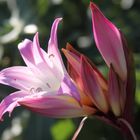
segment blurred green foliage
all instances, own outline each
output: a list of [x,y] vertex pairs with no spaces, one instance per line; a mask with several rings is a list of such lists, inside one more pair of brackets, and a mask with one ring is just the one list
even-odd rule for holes
[[[22,41],[25,37],[26,38],[32,39],[34,34],[35,30],[29,33],[24,30],[27,25],[34,24],[38,30],[40,39],[40,43],[43,48],[46,49],[50,31],[51,25],[53,21],[56,17],[63,17],[63,22],[59,25],[58,40],[60,49],[65,46],[67,42],[71,43],[76,49],[90,57],[93,61],[100,69],[107,76],[107,70],[105,65],[95,46],[92,33],[90,10],[88,9],[90,0],[14,0],[8,1],[4,0],[0,2],[0,69],[11,66],[16,65],[24,65],[17,48],[18,43]],[[19,108],[14,111],[10,119],[6,114],[4,122],[0,124],[0,140],[66,140],[71,139],[72,136],[79,123],[79,119],[69,120],[49,119],[51,118],[44,117],[26,110]],[[136,76],[137,83],[136,86],[136,93],[135,116],[135,120],[134,127],[136,134],[140,137],[140,77],[140,33],[140,16],[139,12],[140,6],[140,1],[138,0],[126,1],[128,0],[93,0],[102,9],[103,13],[123,31],[127,39],[129,47],[133,50],[135,60]],[[78,138],[80,140],[86,140],[84,139],[93,140],[121,140],[122,138],[119,132],[110,126],[108,126],[102,122],[95,118],[88,120],[85,125]],[[3,99],[7,94],[12,93],[14,89],[3,86],[0,86],[0,98]],[[13,28],[18,30],[18,34],[16,35],[14,39],[8,36],[9,41],[5,41],[3,37],[9,33]]]
[[73,122],[71,121],[73,120],[67,120],[69,119],[65,120],[61,120],[56,123],[53,125],[52,124],[51,131],[52,135],[54,140],[67,140],[68,138],[69,137],[70,137],[72,133],[74,133],[75,126]]

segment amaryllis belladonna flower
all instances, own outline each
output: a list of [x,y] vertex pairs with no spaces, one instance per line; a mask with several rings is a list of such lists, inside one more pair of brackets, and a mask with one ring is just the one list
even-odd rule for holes
[[[67,44],[67,49],[62,49],[68,61],[68,66],[69,76],[65,68],[58,50],[56,33],[58,24],[61,19],[59,18],[55,20],[52,27],[50,39],[48,45],[48,52],[46,53],[40,48],[38,40],[38,34],[35,35],[33,42],[29,40],[25,40],[19,44],[19,51],[27,66],[18,66],[5,69],[0,72],[0,83],[17,88],[19,91],[11,94],[4,99],[3,100],[0,105],[0,119],[2,120],[4,114],[7,112],[11,113],[14,108],[21,105],[33,111],[49,117],[65,118],[66,117],[95,116],[103,120],[121,130],[132,139],[132,138],[136,140],[134,133],[130,125],[132,122],[132,112],[134,97],[134,87],[135,89],[134,81],[135,81],[134,77],[132,56],[130,51],[126,46],[126,42],[122,34],[115,25],[110,22],[101,12],[95,4],[91,2],[90,6],[92,14],[92,21],[94,37],[97,47],[108,67],[109,71],[109,78],[105,79],[101,73],[87,57],[77,51],[69,44]],[[80,124],[79,128],[72,139],[75,140],[83,125],[85,120],[88,117],[85,117]]]
[[[117,27],[106,18],[95,4],[91,2],[90,7],[92,15],[92,24],[94,37],[96,45],[104,60],[108,67],[109,71],[108,79],[105,79],[104,77],[90,60],[85,56],[76,51],[69,43],[66,49],[62,49],[68,61],[68,70],[70,75],[77,85],[81,93],[81,98],[84,102],[85,96],[86,96],[90,105],[97,110],[94,115],[95,116],[101,119],[114,126],[120,130],[126,135],[127,135],[127,139],[136,139],[135,135],[130,125],[133,121],[133,107],[135,88],[135,80],[132,55],[130,51],[127,47],[127,45],[123,35]],[[80,126],[75,136],[76,137],[78,133],[82,126]]]
[[48,50],[47,54],[42,48],[41,50],[38,39],[38,32],[34,37],[33,42],[27,39],[26,39],[17,46],[23,59],[27,66],[18,66],[10,67],[5,69],[0,72],[0,83],[6,85],[11,86],[19,90],[16,92],[12,93],[2,100],[0,107],[0,120],[3,120],[3,115],[7,112],[11,113],[14,108],[21,105],[33,111],[46,116],[58,118],[77,117],[82,116],[86,116],[94,113],[96,110],[86,104],[81,105],[81,98],[78,90],[75,85],[73,81],[69,76],[65,68],[61,58],[60,53],[58,49],[57,38],[57,28],[59,21],[60,23],[61,18],[57,18],[54,22],[52,26],[50,38],[48,45]]

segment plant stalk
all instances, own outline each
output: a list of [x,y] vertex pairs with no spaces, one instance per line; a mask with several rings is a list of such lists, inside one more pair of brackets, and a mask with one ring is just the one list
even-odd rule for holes
[[122,118],[119,118],[118,120],[121,124],[122,128],[122,132],[124,136],[126,139],[127,140],[137,140],[136,134],[135,133],[132,127],[129,123],[129,122]]

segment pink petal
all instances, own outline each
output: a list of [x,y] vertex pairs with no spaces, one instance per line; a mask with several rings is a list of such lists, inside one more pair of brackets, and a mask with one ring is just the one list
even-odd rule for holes
[[0,72],[0,83],[3,84],[11,86],[15,88],[25,90],[29,90],[35,86],[36,88],[36,85],[39,85],[40,81],[37,79],[36,78],[33,74],[28,67],[20,66],[16,66],[14,67],[10,67],[5,69]]
[[112,67],[113,66],[111,66],[109,74],[109,82],[108,84],[109,88],[108,97],[111,108],[113,112],[116,116],[120,116],[122,112],[122,110],[120,100],[121,94],[124,94],[119,92],[121,92],[120,88],[119,81],[120,80],[116,73],[114,71]]
[[96,106],[96,107],[105,113],[109,112],[108,111],[108,104],[106,96],[106,91],[104,91],[104,90],[100,84],[99,79],[100,78],[97,78],[96,72],[94,70],[88,62],[86,58],[84,57],[82,57],[81,72],[81,76],[84,87],[85,92],[89,95]]
[[32,41],[31,41],[27,39],[26,39],[18,45],[18,48],[20,52],[22,57],[23,57],[23,59],[25,62],[27,66],[34,65],[35,63],[34,59],[34,55],[32,51],[33,45]]
[[77,51],[69,44],[68,43],[66,49],[67,50],[63,49],[62,50],[64,53],[68,61],[68,72],[73,80],[74,80],[76,84],[80,90],[81,101],[83,104],[87,104],[89,105],[93,104],[90,99],[87,95],[85,89],[85,84],[81,81],[83,81],[82,76],[84,74],[81,74],[81,57],[84,57],[86,60],[91,66],[94,70],[95,75],[98,80],[101,87],[104,91],[107,91],[107,81],[105,79],[95,66],[91,61],[90,59],[89,59],[85,56],[81,54]]
[[[71,50],[63,49],[62,50],[68,61],[68,63],[70,63],[71,65],[75,67],[75,71],[78,73],[79,73],[80,70],[80,56],[77,55],[74,53],[74,51],[71,52]],[[70,46],[70,44],[67,44],[67,46]],[[73,50],[74,50],[74,49]]]
[[77,51],[69,44],[67,44],[66,49],[67,50],[63,49],[62,50],[66,57],[68,61],[67,60],[68,68],[68,72],[70,76],[76,84],[78,89],[81,91],[79,91],[80,97],[80,101],[82,104],[91,105],[92,103],[92,102],[89,97],[85,94],[83,88],[84,90],[84,84],[83,86],[82,80],[80,74],[81,67],[80,60],[81,62],[80,58],[81,54]]
[[71,95],[69,96],[73,96],[77,101],[80,101],[80,95],[78,90],[76,86],[72,80],[68,75],[65,75],[63,81],[61,83],[60,90],[59,88],[59,93],[61,93],[66,94],[64,93]]
[[43,63],[45,65],[52,65],[44,58],[47,58],[47,53],[44,52],[40,47],[38,40],[38,33],[36,33],[36,35],[34,37],[33,42],[27,39],[26,39],[18,45],[19,50],[23,59],[28,67],[33,68],[31,67],[38,66]]
[[48,54],[40,47],[38,33],[36,33],[33,39],[33,45],[32,52],[34,55],[35,65],[37,65],[43,62],[44,63],[45,63],[50,66],[52,65],[48,57]]
[[69,44],[67,44],[67,46],[66,50],[64,49],[62,49],[62,50],[68,61],[68,71],[73,80],[76,81],[77,85],[78,83],[81,88],[82,86],[82,82],[81,84],[80,79],[81,63],[81,56],[82,56],[86,57],[84,58],[87,59],[88,63],[90,63],[90,64],[93,68],[96,74],[98,79],[99,79],[100,85],[105,89],[103,90],[107,90],[107,82],[103,76],[100,72],[95,66],[90,59],[82,54],[81,54],[77,51]]
[[68,64],[68,72],[70,76],[76,84],[78,89],[79,89],[80,103],[87,105],[89,105],[89,106],[93,104],[93,103],[89,97],[85,94],[83,88],[84,90],[84,84],[83,86],[82,80],[80,76],[80,73],[77,73],[75,69],[75,67],[73,67],[69,62]]
[[59,22],[63,19],[62,18],[59,18],[55,19],[55,20],[52,26],[51,31],[50,37],[48,45],[48,54],[50,57],[53,56],[57,59],[54,60],[56,60],[56,64],[59,69],[65,73],[67,73],[61,57],[58,47],[57,36],[57,30]]
[[[24,60],[27,65],[35,75],[35,77],[37,77],[41,81],[45,83],[46,82],[54,86],[52,87],[56,88],[54,87],[58,88],[60,86],[59,81],[62,80],[62,74],[57,70],[52,67],[53,64],[52,63],[49,59],[47,53],[46,53],[40,48],[38,40],[38,34],[36,34],[34,38],[33,44],[30,40],[25,40],[21,43],[19,45],[19,50]],[[53,81],[55,81],[56,81],[57,85],[52,84],[55,82]]]
[[36,33],[33,40],[33,44],[32,51],[34,58],[35,64],[34,65],[42,67],[42,63],[44,66],[45,64],[47,68],[48,67],[49,70],[51,66],[52,67],[53,64],[52,63],[49,58],[50,56],[40,47],[38,33]]
[[119,30],[117,29],[115,25],[110,22],[102,13],[95,4],[91,2],[90,5],[91,10],[92,14],[92,17],[93,31],[96,44],[107,65],[110,66],[110,64],[112,64],[114,68],[114,69],[119,75],[122,80],[126,80],[127,75],[127,71],[125,58],[122,41],[121,38]]
[[3,115],[7,112],[9,112],[9,116],[10,116],[12,112],[15,107],[19,106],[18,101],[28,95],[27,94],[27,93],[20,91],[16,91],[18,92],[15,92],[11,94],[5,98],[4,98],[0,104],[0,121],[3,121]]
[[45,97],[41,97],[35,98],[37,97],[27,98],[22,100],[18,103],[31,110],[38,113],[49,117],[60,118],[69,118],[73,117],[86,116],[95,113],[95,110],[93,108],[86,106],[80,106],[79,104],[73,97],[65,95],[61,95],[55,96],[56,95],[50,96],[52,95],[48,95]]

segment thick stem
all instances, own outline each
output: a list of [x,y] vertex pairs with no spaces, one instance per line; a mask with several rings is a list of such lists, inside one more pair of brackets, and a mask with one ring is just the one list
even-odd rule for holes
[[121,124],[123,127],[122,128],[123,132],[122,130],[124,136],[125,136],[127,140],[129,139],[130,140],[137,140],[136,134],[135,133],[133,129],[129,123],[129,122],[122,118],[119,118],[118,120]]

